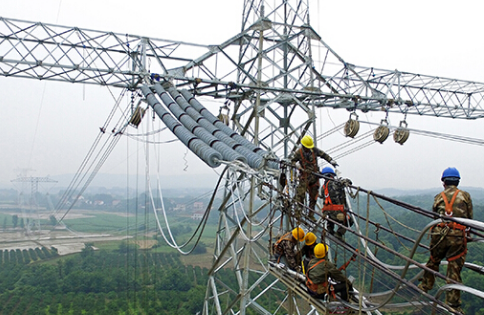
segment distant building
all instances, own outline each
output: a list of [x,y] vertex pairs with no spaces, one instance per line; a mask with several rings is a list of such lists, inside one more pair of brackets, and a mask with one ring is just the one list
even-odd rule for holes
[[184,204],[176,204],[176,205],[173,209],[173,211],[186,211],[186,205]]
[[204,216],[204,212],[196,211],[198,212],[194,212],[191,217],[193,221],[194,220],[198,221],[202,220],[203,216]]
[[193,210],[195,211],[199,211],[204,210],[204,203],[202,202],[194,202],[193,206]]

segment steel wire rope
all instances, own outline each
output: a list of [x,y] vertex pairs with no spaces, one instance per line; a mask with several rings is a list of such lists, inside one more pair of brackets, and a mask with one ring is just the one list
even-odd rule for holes
[[[374,257],[371,252],[372,251],[368,252],[369,248],[368,247],[368,242],[372,242],[376,246],[380,246],[386,251],[390,251],[401,258],[407,261],[407,266],[403,268],[405,274],[406,273],[406,269],[410,268],[410,262],[414,262],[415,265],[418,264],[418,267],[428,270],[428,268],[412,259],[400,254],[400,253],[391,250],[385,246],[380,245],[382,244],[377,243],[370,239],[364,237],[358,227],[358,223],[354,219],[355,223],[356,232],[342,225],[335,221],[333,223],[337,224],[338,226],[342,226],[349,231],[354,234],[358,236],[358,238],[363,245],[365,249],[365,255],[363,258],[369,262],[374,260],[376,267],[377,265],[379,270],[383,265],[387,271],[390,272],[389,265],[383,263],[379,260]],[[435,274],[445,279],[446,277],[438,273]],[[484,223],[478,222],[478,220],[476,224],[482,224],[484,227]],[[371,259],[367,259],[366,255],[370,256]],[[414,244],[415,249],[419,244]],[[402,282],[404,280],[402,276],[401,278]],[[366,192],[370,194],[372,192]],[[360,258],[361,256],[361,250],[360,252]],[[362,189],[358,187],[359,190]],[[397,269],[402,269],[401,267]],[[367,242],[362,241],[366,240]],[[332,221],[334,220],[328,219]],[[469,223],[467,220],[467,224]],[[420,241],[417,242],[420,243]]]
[[379,207],[383,213],[386,221],[391,231],[395,238],[405,250],[410,251],[410,250],[406,245],[401,242],[400,238],[396,235],[388,219],[388,217],[389,217],[398,224],[407,229],[415,232],[419,232],[419,231],[410,227],[406,225],[405,225],[391,216],[391,215],[387,213],[378,201],[376,197],[373,194],[372,196],[376,203]]
[[[108,117],[101,128],[100,132],[95,139],[91,147],[81,163],[73,178],[64,193],[59,200],[56,206],[56,211],[53,213],[56,214],[72,195],[73,187],[80,184],[76,183],[84,170],[95,151],[101,139],[104,134],[103,130],[106,130],[114,115],[116,111],[117,105],[114,105]],[[116,101],[118,104],[124,96],[127,89],[123,89],[120,95]]]
[[323,133],[322,133],[315,139],[318,141],[319,141],[325,138],[341,129],[345,124],[346,123],[343,123],[337,126],[332,127],[334,128],[328,130]]
[[[85,167],[84,162],[87,163],[87,161],[90,157],[93,149],[97,146],[97,138],[99,142],[102,133],[103,135],[108,125],[114,115],[117,106],[120,110],[119,103],[122,97],[127,90],[127,88],[124,88],[121,93],[112,110],[105,123],[101,128],[101,132],[96,139],[90,151],[89,151],[70,184],[66,190],[65,194],[71,189],[78,177],[78,175],[83,169]],[[100,69],[98,71],[101,79],[104,84],[107,88],[113,99],[116,100],[116,98],[102,76]],[[80,32],[75,32],[81,44],[88,38],[82,38]],[[60,208],[66,201],[63,196],[60,200],[56,208],[60,209]],[[95,65],[95,61],[90,54],[87,55],[91,58],[91,62]],[[122,111],[123,115],[127,114],[121,110]],[[128,120],[126,115],[124,119]],[[83,59],[87,59],[84,56]],[[128,47],[129,50],[129,44]]]
[[[412,259],[411,258],[415,252],[412,253],[410,258],[409,258],[394,251],[391,251],[396,255],[403,259],[407,260],[407,265],[402,269],[404,270],[402,274],[398,279],[403,282],[405,282],[404,277],[408,268],[410,268],[410,263],[413,262],[420,265],[420,268],[428,269],[428,268]],[[376,259],[368,259],[365,254],[365,259],[371,264],[390,275],[398,277],[397,275],[392,272],[387,268],[380,268],[383,266],[389,266]],[[456,222],[464,221],[466,225],[470,225],[478,229],[484,227],[484,223],[477,221],[473,224],[473,220],[459,220],[455,219]],[[375,242],[368,238],[367,237],[364,247],[366,249],[365,253],[368,249],[368,242],[373,242],[374,245],[382,247],[385,251],[390,251],[387,247]],[[346,227],[345,228],[355,235],[359,235],[358,239],[362,242],[362,239],[365,239],[359,230],[358,224],[355,219],[355,226],[358,232],[354,232]],[[424,232],[423,232],[419,240],[414,243],[414,249],[419,245],[422,236]],[[393,201],[397,203],[401,203],[404,207],[408,208],[412,208],[412,207],[407,204],[399,202],[395,200]],[[439,273],[436,273],[436,275],[445,279],[447,278]],[[425,213],[425,210],[421,209],[417,207],[413,207],[413,211],[414,210],[419,209]],[[412,286],[417,287],[412,283],[407,283],[407,286]],[[367,254],[371,257],[371,251]],[[394,295],[396,291],[392,291],[392,295]],[[439,220],[436,220],[432,223],[439,222]],[[362,190],[359,186],[357,190]],[[369,194],[372,192],[365,191]],[[433,298],[432,296],[428,295],[428,297]],[[339,225],[341,225],[336,222],[333,222]],[[390,198],[386,197],[386,199],[392,199]],[[374,309],[382,306],[380,305]],[[390,297],[387,302],[392,298]],[[360,258],[361,256],[361,250],[360,252]]]
[[[96,153],[95,159],[81,179],[75,188],[76,189],[84,179],[88,173],[94,165],[95,161],[99,156],[102,152],[102,155],[88,178],[74,200],[59,221],[62,221],[69,212],[73,207],[82,194],[87,188],[97,174],[100,169],[120,139],[119,134],[122,134],[128,125],[127,121],[123,126],[119,128],[116,134],[110,136],[105,142],[97,154]],[[72,190],[69,199],[74,194],[74,190]],[[107,144],[107,148],[103,153],[103,149]],[[123,119],[121,117],[119,123],[121,123]],[[109,139],[112,142],[108,143]]]
[[[64,214],[58,221],[60,221],[61,222],[70,211],[73,207],[77,201],[87,188],[95,177],[102,166],[105,162],[112,151],[118,142],[121,137],[114,137],[114,139],[108,146],[108,147],[104,153],[101,157],[98,163],[93,170],[91,174],[86,181],[74,200]],[[83,180],[84,178],[86,176],[83,176]]]
[[[217,193],[224,174],[225,174],[227,168],[223,170],[214,190],[213,193],[203,217],[197,228],[189,239],[183,244],[180,246],[178,246],[175,241],[174,244],[171,244],[164,233],[156,212],[155,216],[157,219],[157,224],[160,231],[164,240],[170,247],[175,248],[184,255],[188,255],[195,249],[198,244],[200,240],[208,220],[209,214]],[[188,252],[184,252],[179,249],[183,248],[188,245],[191,241],[197,234],[200,229],[200,232],[197,239],[195,244]],[[166,223],[168,224],[168,220],[166,215],[166,211],[162,200],[161,198],[163,215]]]
[[[397,286],[399,287],[400,283],[405,283],[407,287],[408,287],[414,290],[419,291],[416,285],[411,282],[400,275],[399,275],[387,268],[382,265],[379,260],[375,260],[367,257],[360,252],[362,251],[355,251],[349,244],[345,243],[338,244],[345,248],[358,256],[368,263],[389,276],[397,281]],[[383,302],[370,307],[363,308],[359,309],[364,312],[371,311],[378,309],[384,306],[389,303],[398,290],[397,288],[391,291],[390,296]],[[430,299],[430,300],[435,301],[434,297],[424,292],[423,295]],[[400,258],[405,258],[403,259],[409,260],[410,259],[398,253],[393,251],[395,255],[399,254]],[[354,305],[350,304],[346,304],[343,300],[342,303],[354,309]],[[445,308],[445,304],[439,301],[438,300],[439,305]],[[445,279],[446,277],[438,273],[435,274]],[[356,235],[357,233],[349,229],[347,230]],[[371,297],[372,295],[371,293],[366,296]],[[362,234],[361,238],[365,238]],[[370,238],[368,241],[372,241]],[[388,247],[386,250],[389,251]]]
[[[250,242],[256,241],[260,239],[264,234],[265,232],[269,227],[268,225],[261,231],[252,238],[253,237],[249,237],[243,232],[244,230],[241,221],[239,217],[236,205],[237,201],[233,200],[233,207],[234,214],[237,220],[237,222],[239,229],[239,235],[242,235],[243,239]],[[247,213],[243,210],[244,208],[243,204],[241,202],[242,198],[238,194],[237,200],[238,200],[240,205],[241,211],[244,215],[244,220],[253,226],[259,226],[262,224],[256,224],[252,223],[251,219],[247,216]],[[236,181],[234,185],[230,185],[231,189],[231,198],[233,199],[234,197],[235,193],[234,190],[234,186],[240,187],[239,184],[240,181]],[[269,212],[268,214],[264,220],[264,221],[268,219],[269,217]],[[267,202],[264,206],[264,207],[267,206]]]
[[[392,252],[399,257],[407,261],[406,265],[402,269],[402,274],[399,276],[390,271],[386,266],[389,266],[376,259],[368,259],[360,253],[357,255],[372,264],[382,271],[388,271],[388,275],[395,275],[400,281],[387,299],[382,303],[375,307],[364,309],[364,311],[376,309],[381,307],[388,303],[398,290],[402,282],[406,282],[406,286],[409,286],[417,290],[415,285],[405,279],[406,273],[410,267],[410,263],[418,264],[420,268],[424,269],[445,280],[455,283],[455,281],[441,274],[430,269],[424,265],[413,260],[413,256],[422,238],[430,228],[441,221],[440,218],[429,223],[422,231],[413,248],[408,257],[383,246],[370,239],[362,235],[358,227],[358,232],[352,230],[344,227],[353,234],[359,235],[358,239],[362,242],[365,240],[372,243],[374,245],[382,247],[384,250]],[[458,219],[457,222],[468,226],[471,224],[484,227],[484,223],[478,221],[467,219]],[[435,298],[425,292],[424,295],[435,301]],[[344,243],[342,246],[348,247],[348,244]],[[439,301],[440,305],[447,306]],[[340,226],[344,226],[335,222],[333,222]],[[371,251],[367,253],[371,257]],[[364,247],[369,248],[366,244]],[[357,222],[355,222],[355,226],[357,226]]]
[[[66,194],[71,189],[74,184],[73,183],[77,180],[78,176],[85,166],[84,161],[87,163],[87,161],[90,157],[93,151],[97,145],[97,143],[100,139],[102,133],[103,135],[108,125],[114,115],[116,107],[120,109],[119,104],[124,94],[127,90],[127,88],[123,89],[120,95],[117,100],[116,98],[107,84],[105,84],[108,90],[115,102],[114,106],[105,123],[101,129],[101,134],[99,134],[94,143],[78,170],[70,184],[66,190]],[[68,196],[63,196],[59,201],[57,208],[59,209],[66,200],[62,200]],[[76,32],[77,36],[81,43],[88,39],[81,38],[80,32]],[[100,78],[104,83],[106,83],[104,79],[101,74],[101,70],[98,70],[99,74],[101,75]],[[87,55],[90,57],[93,64],[95,65],[95,61],[91,54]],[[125,112],[121,111],[125,116],[125,120],[128,120]]]
[[[468,137],[450,134],[441,133],[437,132],[430,131],[417,129],[406,128],[408,131],[416,134],[447,140],[458,142],[483,146],[484,144],[484,140],[482,139]],[[365,123],[371,125],[379,125],[379,124],[368,122],[362,121],[360,122]],[[391,127],[392,129],[396,129],[396,127]]]

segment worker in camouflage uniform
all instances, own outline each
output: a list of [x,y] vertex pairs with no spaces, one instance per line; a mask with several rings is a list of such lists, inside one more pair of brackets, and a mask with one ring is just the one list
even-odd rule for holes
[[329,294],[331,298],[335,298],[334,294],[339,294],[342,300],[349,301],[349,292],[353,290],[352,284],[340,270],[331,262],[327,259],[328,245],[320,243],[315,246],[314,252],[315,256],[309,263],[306,273],[306,277],[307,279],[306,284],[309,294],[317,298],[325,298],[325,296]]
[[318,197],[320,184],[318,175],[319,169],[317,161],[317,157],[321,157],[335,167],[338,165],[330,156],[323,151],[315,147],[312,137],[305,135],[301,141],[302,147],[294,153],[291,159],[292,164],[299,163],[300,167],[299,182],[296,191],[295,202],[296,200],[295,217],[299,220],[301,216],[301,205],[303,205],[306,197],[306,191],[309,196],[309,219],[315,222],[314,211]]
[[[324,167],[321,174],[326,178],[321,190],[321,197],[323,200],[323,218],[329,217],[331,219],[345,226],[351,226],[354,222],[347,213],[348,208],[346,200],[345,187],[346,185],[350,185],[353,183],[348,179],[337,179],[335,171],[330,167]],[[346,231],[345,227],[337,226],[336,234],[334,230],[336,224],[328,219],[326,223],[327,230],[329,233],[334,235],[341,240]]]
[[[468,228],[465,226],[452,221],[440,223],[431,229],[430,256],[426,266],[438,272],[440,263],[445,257],[448,261],[447,272],[447,277],[457,282],[462,283],[460,273],[464,265],[467,251],[467,240]],[[435,196],[432,211],[446,217],[464,218],[473,219],[473,207],[471,197],[468,193],[457,188],[460,181],[460,174],[456,168],[448,168],[444,171],[441,179],[445,190]],[[462,312],[460,294],[460,290],[451,290],[446,292],[446,303],[457,312]],[[435,280],[435,276],[431,272],[425,271],[421,282],[417,287],[426,292],[433,288]]]
[[301,272],[301,255],[298,249],[298,242],[304,241],[305,237],[305,231],[301,228],[298,227],[289,232],[285,234],[275,243],[273,247],[274,253],[277,263],[284,263],[291,269],[298,272]]

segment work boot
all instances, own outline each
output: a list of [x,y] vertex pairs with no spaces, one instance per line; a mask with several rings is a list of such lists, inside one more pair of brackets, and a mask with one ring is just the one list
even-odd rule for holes
[[341,233],[337,232],[333,235],[335,235],[335,237],[342,241],[343,241],[343,235]]
[[316,222],[316,219],[314,213],[310,212],[308,216],[309,220],[313,222]]
[[451,306],[449,305],[450,308],[452,312],[459,314],[464,314],[464,313],[463,309],[459,306]]
[[430,290],[422,283],[419,283],[418,286],[419,289],[426,293]]

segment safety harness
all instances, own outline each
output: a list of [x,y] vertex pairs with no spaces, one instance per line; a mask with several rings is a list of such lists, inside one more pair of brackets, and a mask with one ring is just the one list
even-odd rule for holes
[[324,204],[322,210],[325,211],[342,211],[344,214],[344,205],[340,204],[333,204],[332,200],[331,200],[328,188],[329,181],[328,181],[323,185],[324,193]]
[[[465,232],[467,227],[463,225],[456,222],[443,222],[436,225],[438,227],[442,228],[440,240],[433,246],[436,247],[440,243],[450,230],[461,230],[463,235],[464,249],[461,253],[446,259],[450,262],[458,259],[463,256],[467,254],[467,237],[465,237]],[[457,189],[452,197],[450,203],[447,197],[444,192],[440,192],[442,197],[445,205],[445,214],[448,218],[453,216],[453,206],[457,196],[460,191],[461,190]],[[429,259],[434,260],[432,256]]]
[[334,289],[332,285],[331,284],[329,289],[328,286],[328,281],[326,280],[325,282],[321,283],[314,283],[309,277],[309,272],[318,265],[323,262],[325,262],[325,259],[322,259],[308,269],[306,273],[306,279],[307,277],[306,284],[307,287],[312,293],[317,294],[326,294],[330,291],[332,292],[332,296],[335,297]]

